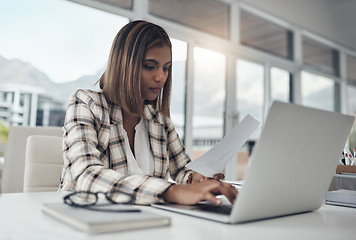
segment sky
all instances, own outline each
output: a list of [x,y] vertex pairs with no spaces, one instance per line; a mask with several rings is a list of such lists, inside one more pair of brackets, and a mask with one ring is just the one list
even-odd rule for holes
[[58,83],[75,80],[84,75],[91,75],[96,73],[104,68],[106,64],[113,39],[122,26],[128,22],[128,19],[112,14],[101,11],[64,0],[0,0],[0,55],[8,60],[16,58],[20,59],[25,62],[31,63],[35,67],[46,74],[53,81]]

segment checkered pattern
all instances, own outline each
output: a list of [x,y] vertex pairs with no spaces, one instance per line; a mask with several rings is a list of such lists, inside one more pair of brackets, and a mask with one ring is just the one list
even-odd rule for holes
[[172,184],[167,180],[170,176],[177,184],[185,184],[191,171],[184,167],[190,160],[175,130],[170,118],[164,116],[149,106],[144,107],[145,119],[151,150],[154,160],[154,176],[134,175],[128,175],[127,158],[124,140],[121,109],[116,105],[106,100],[102,92],[87,90],[78,90],[71,96],[65,118],[63,151],[64,155],[64,167],[61,179],[60,190],[102,191],[120,190],[135,195],[137,204],[148,204],[156,202],[163,202],[161,194]]

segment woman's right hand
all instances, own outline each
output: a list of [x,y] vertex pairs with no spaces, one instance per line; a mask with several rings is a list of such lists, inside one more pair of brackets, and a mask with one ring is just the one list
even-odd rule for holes
[[230,202],[233,203],[238,193],[235,187],[230,184],[214,180],[208,180],[210,181],[205,181],[197,183],[190,184],[184,185],[172,185],[162,193],[163,199],[167,202],[172,202],[180,204],[188,205],[192,205],[205,200],[209,201],[219,206],[222,203],[221,200],[216,197],[216,195],[225,195]]

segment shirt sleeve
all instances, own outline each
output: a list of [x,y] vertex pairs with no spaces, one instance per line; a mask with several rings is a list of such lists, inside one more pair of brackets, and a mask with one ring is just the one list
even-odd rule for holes
[[126,175],[120,172],[110,169],[109,160],[105,153],[107,146],[99,144],[99,139],[107,139],[107,145],[109,140],[110,126],[110,121],[108,111],[104,109],[103,105],[98,103],[103,101],[103,97],[99,100],[94,100],[86,91],[80,90],[73,94],[70,100],[66,115],[64,127],[64,142],[63,146],[64,160],[64,169],[60,189],[65,190],[90,191],[94,192],[101,191],[105,192],[110,191],[123,191],[134,197],[136,204],[150,204],[156,202],[164,202],[161,194],[172,184],[167,181],[168,180],[141,175]]

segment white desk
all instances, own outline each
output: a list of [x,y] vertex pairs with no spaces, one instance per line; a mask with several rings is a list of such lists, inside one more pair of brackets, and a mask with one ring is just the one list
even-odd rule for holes
[[0,240],[17,240],[26,239],[47,240],[66,239],[64,240],[98,239],[102,240],[109,239],[126,239],[130,240],[135,239],[165,239],[169,240],[180,239],[208,240],[227,239],[301,239],[320,239],[324,240],[329,239],[335,240],[336,239],[356,239],[356,209],[324,205],[320,210],[314,212],[279,218],[242,224],[234,225],[224,224],[160,210],[149,207],[144,207],[145,209],[167,215],[171,217],[171,226],[112,233],[94,235],[90,235],[76,230],[42,213],[41,208],[42,203],[47,202],[60,202],[65,194],[53,192],[54,193],[30,193],[0,194]]

